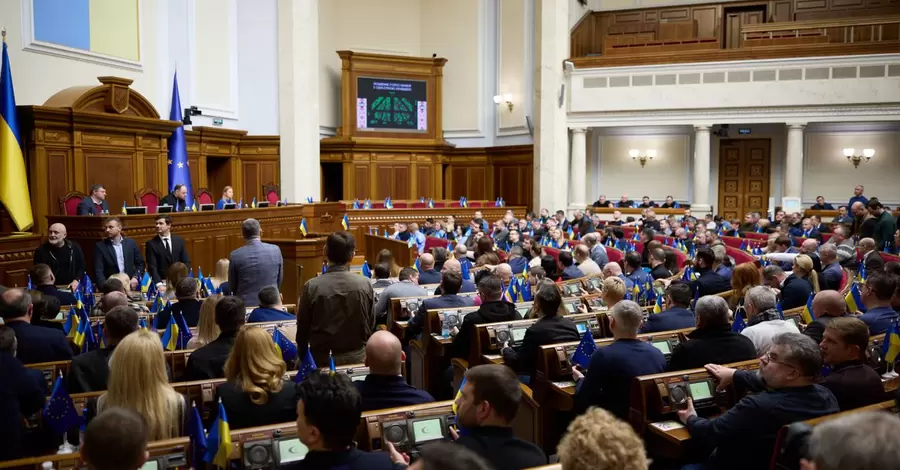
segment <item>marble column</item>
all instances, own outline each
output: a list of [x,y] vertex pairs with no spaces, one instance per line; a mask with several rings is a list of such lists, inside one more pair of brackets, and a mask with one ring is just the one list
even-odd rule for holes
[[319,132],[319,41],[318,12],[319,0],[278,0],[279,133],[280,137],[280,187],[282,195],[291,202],[304,201],[308,196],[317,200],[321,200]]
[[569,151],[566,104],[558,105],[562,85],[568,86],[563,65],[569,54],[568,0],[536,0],[535,13],[535,56],[534,84],[535,88],[534,111],[534,163],[533,208],[536,212],[543,207],[552,211],[567,208],[569,175],[566,157]]
[[693,195],[691,203],[692,214],[697,217],[701,217],[710,210],[709,193],[710,168],[710,148],[711,144],[710,135],[710,130],[711,126],[705,125],[695,125],[695,133],[693,171]]
[[798,198],[802,197],[802,178],[803,166],[804,132],[805,124],[795,123],[788,124],[787,147],[784,177],[784,197],[794,197]]
[[586,163],[586,128],[573,128],[572,132],[571,155],[569,173],[570,190],[569,199],[568,210],[571,215],[576,210],[583,210],[586,206],[586,176],[587,172]]

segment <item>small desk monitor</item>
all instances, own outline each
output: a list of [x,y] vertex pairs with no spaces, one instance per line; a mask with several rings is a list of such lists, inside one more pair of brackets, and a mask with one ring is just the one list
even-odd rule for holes
[[134,206],[132,207],[126,207],[125,209],[126,215],[137,215],[146,214],[147,212],[147,207],[145,206]]
[[157,213],[169,213],[173,212],[174,208],[173,206],[165,205],[161,205],[157,207]]
[[201,211],[210,211],[215,209],[215,204],[200,204],[199,209]]
[[223,205],[223,209],[227,210],[228,209],[235,209],[237,208],[237,204],[232,202],[233,203],[226,203]]
[[263,202],[258,202],[257,204],[257,208],[265,208],[269,207],[269,202],[265,201]]

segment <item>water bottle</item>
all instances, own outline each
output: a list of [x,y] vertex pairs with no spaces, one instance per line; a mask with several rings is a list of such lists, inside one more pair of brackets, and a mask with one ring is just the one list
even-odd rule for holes
[[46,461],[41,464],[42,470],[54,470],[54,465],[52,461]]
[[450,329],[448,320],[445,313],[443,320],[442,318],[441,327],[441,333],[442,337],[446,338],[450,336]]

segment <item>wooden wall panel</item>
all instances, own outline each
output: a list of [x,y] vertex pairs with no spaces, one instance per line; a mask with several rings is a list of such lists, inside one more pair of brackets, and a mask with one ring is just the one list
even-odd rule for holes
[[235,194],[235,198],[244,200],[245,204],[249,204],[253,198],[259,196],[255,193],[260,190],[255,188],[261,188],[261,183],[259,175],[259,162],[243,162],[243,190],[241,194]]
[[695,7],[691,9],[691,17],[697,24],[697,36],[703,38],[714,37],[718,36],[718,30],[720,11],[720,7],[714,5],[712,6]]
[[418,193],[421,197],[439,199],[441,197],[436,195],[433,192],[432,183],[433,179],[432,175],[433,171],[433,167],[429,165],[427,166],[421,164],[417,166],[417,174],[416,179]]
[[832,9],[849,8],[860,8],[865,6],[864,0],[831,0],[832,4],[831,5]]
[[489,199],[486,186],[487,178],[487,172],[486,168],[480,167],[474,167],[469,169],[468,175],[467,198],[475,200],[480,200]]
[[399,165],[393,167],[392,174],[392,180],[391,195],[402,195],[403,198],[408,199],[416,199],[415,195],[411,194],[410,167],[407,165]]
[[382,200],[389,196],[399,199],[396,195],[391,195],[393,172],[393,167],[389,165],[375,165],[375,196],[373,199],[378,200]]
[[353,199],[365,199],[371,192],[369,185],[369,165],[354,165],[353,170],[355,173],[355,183],[353,195]]
[[468,188],[468,168],[464,167],[453,167],[449,172],[450,181],[449,188],[449,194],[445,193],[446,199],[456,200],[465,195]]
[[49,196],[48,201],[47,213],[63,215],[58,202],[60,197],[63,197],[67,193],[69,185],[67,181],[71,171],[71,165],[68,164],[68,153],[66,150],[48,149],[47,156],[49,167],[54,170],[47,173],[47,188]]
[[782,1],[775,1],[772,5],[772,10],[770,13],[771,22],[785,22],[793,20],[793,0],[784,0]]
[[258,192],[258,197],[263,198],[265,197],[262,191],[262,185],[272,183],[278,184],[279,182],[277,178],[277,162],[265,161],[259,163],[260,179],[260,185],[256,189]]
[[98,183],[103,184],[107,192],[110,213],[118,213],[121,208],[122,202],[132,201],[136,190],[134,178],[135,172],[132,153],[113,153],[109,151],[95,151],[84,150],[88,188],[93,184]]
[[[158,159],[155,157],[149,157],[145,155],[143,159],[143,180],[142,187],[155,188],[161,188],[160,181],[158,181]],[[199,187],[194,186],[195,190]]]
[[686,20],[690,18],[689,9],[685,7],[679,7],[681,8],[667,9],[660,11],[660,20],[667,21],[673,21]]
[[[200,172],[201,166],[199,157],[195,157],[193,158],[189,156],[188,160],[188,164],[190,171],[190,176],[192,188],[200,188]],[[164,194],[168,192],[169,184],[167,176],[166,179],[158,188]]]

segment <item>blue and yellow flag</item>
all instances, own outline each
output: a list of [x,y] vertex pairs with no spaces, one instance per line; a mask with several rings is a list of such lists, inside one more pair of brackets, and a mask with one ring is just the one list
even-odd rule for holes
[[170,314],[168,323],[164,332],[161,337],[162,346],[165,350],[172,351],[177,350],[180,330],[179,326],[176,322],[174,316]]
[[815,315],[813,311],[813,302],[815,294],[812,291],[809,296],[806,304],[801,314],[802,319],[804,324],[808,324],[812,323],[816,319]]
[[70,307],[70,310],[67,316],[66,321],[64,325],[64,331],[68,339],[69,338],[74,338],[79,328],[80,324],[80,320],[78,315],[76,312],[74,307]]
[[336,368],[331,349],[330,351],[329,349],[329,370],[331,375],[334,375],[336,372]]
[[313,373],[318,369],[309,347],[308,345],[306,353],[299,366],[298,371],[295,377],[295,382],[300,383],[304,381],[307,377]]
[[866,312],[866,308],[861,299],[861,294],[858,283],[854,282],[850,289],[845,297],[845,301],[851,314],[857,311],[865,313]]
[[273,331],[273,341],[280,355],[286,363],[291,364],[298,356],[298,351],[294,343],[289,340],[277,327]]
[[656,314],[661,313],[663,310],[663,296],[659,295],[661,296],[657,296],[656,302],[653,309],[653,313]]
[[212,425],[207,440],[207,450],[203,460],[208,463],[213,464],[221,468],[227,468],[229,455],[232,445],[230,434],[230,430],[224,406],[220,399],[218,405],[218,414],[216,420]]
[[141,279],[140,286],[142,294],[143,293],[147,293],[152,282],[152,280],[149,274],[145,270],[144,273]]
[[302,218],[299,227],[300,234],[304,237],[308,235],[308,229],[307,224],[305,218]]
[[73,342],[78,348],[80,351],[85,341],[88,330],[90,330],[90,322],[87,316],[79,313],[79,324],[75,334],[73,338]]
[[348,216],[345,213],[342,219],[341,224],[344,230],[349,230],[350,226],[350,224]]
[[[883,356],[886,363],[891,364],[895,361],[900,353],[900,327],[898,327],[898,323],[894,320],[886,333],[884,341],[881,350]],[[890,366],[887,370],[893,370]]]
[[0,202],[5,206],[18,230],[25,231],[31,228],[34,222],[31,208],[25,162],[21,142],[21,136],[16,113],[16,104],[4,30],[3,36],[2,55],[2,71],[0,71]]
[[372,272],[367,262],[368,261],[364,261],[361,272],[363,276],[367,278],[371,278],[372,276]]
[[452,403],[451,408],[453,413],[457,415],[458,409],[458,402],[461,396],[462,390],[466,384],[467,381],[465,375],[462,380]]
[[[193,193],[183,125],[179,125],[168,138],[168,189],[170,193],[174,191],[176,185],[183,185],[186,190],[185,203],[187,207],[193,206]],[[176,72],[173,78],[173,89],[169,120],[181,123],[183,118]],[[175,201],[178,207],[179,202]]]

